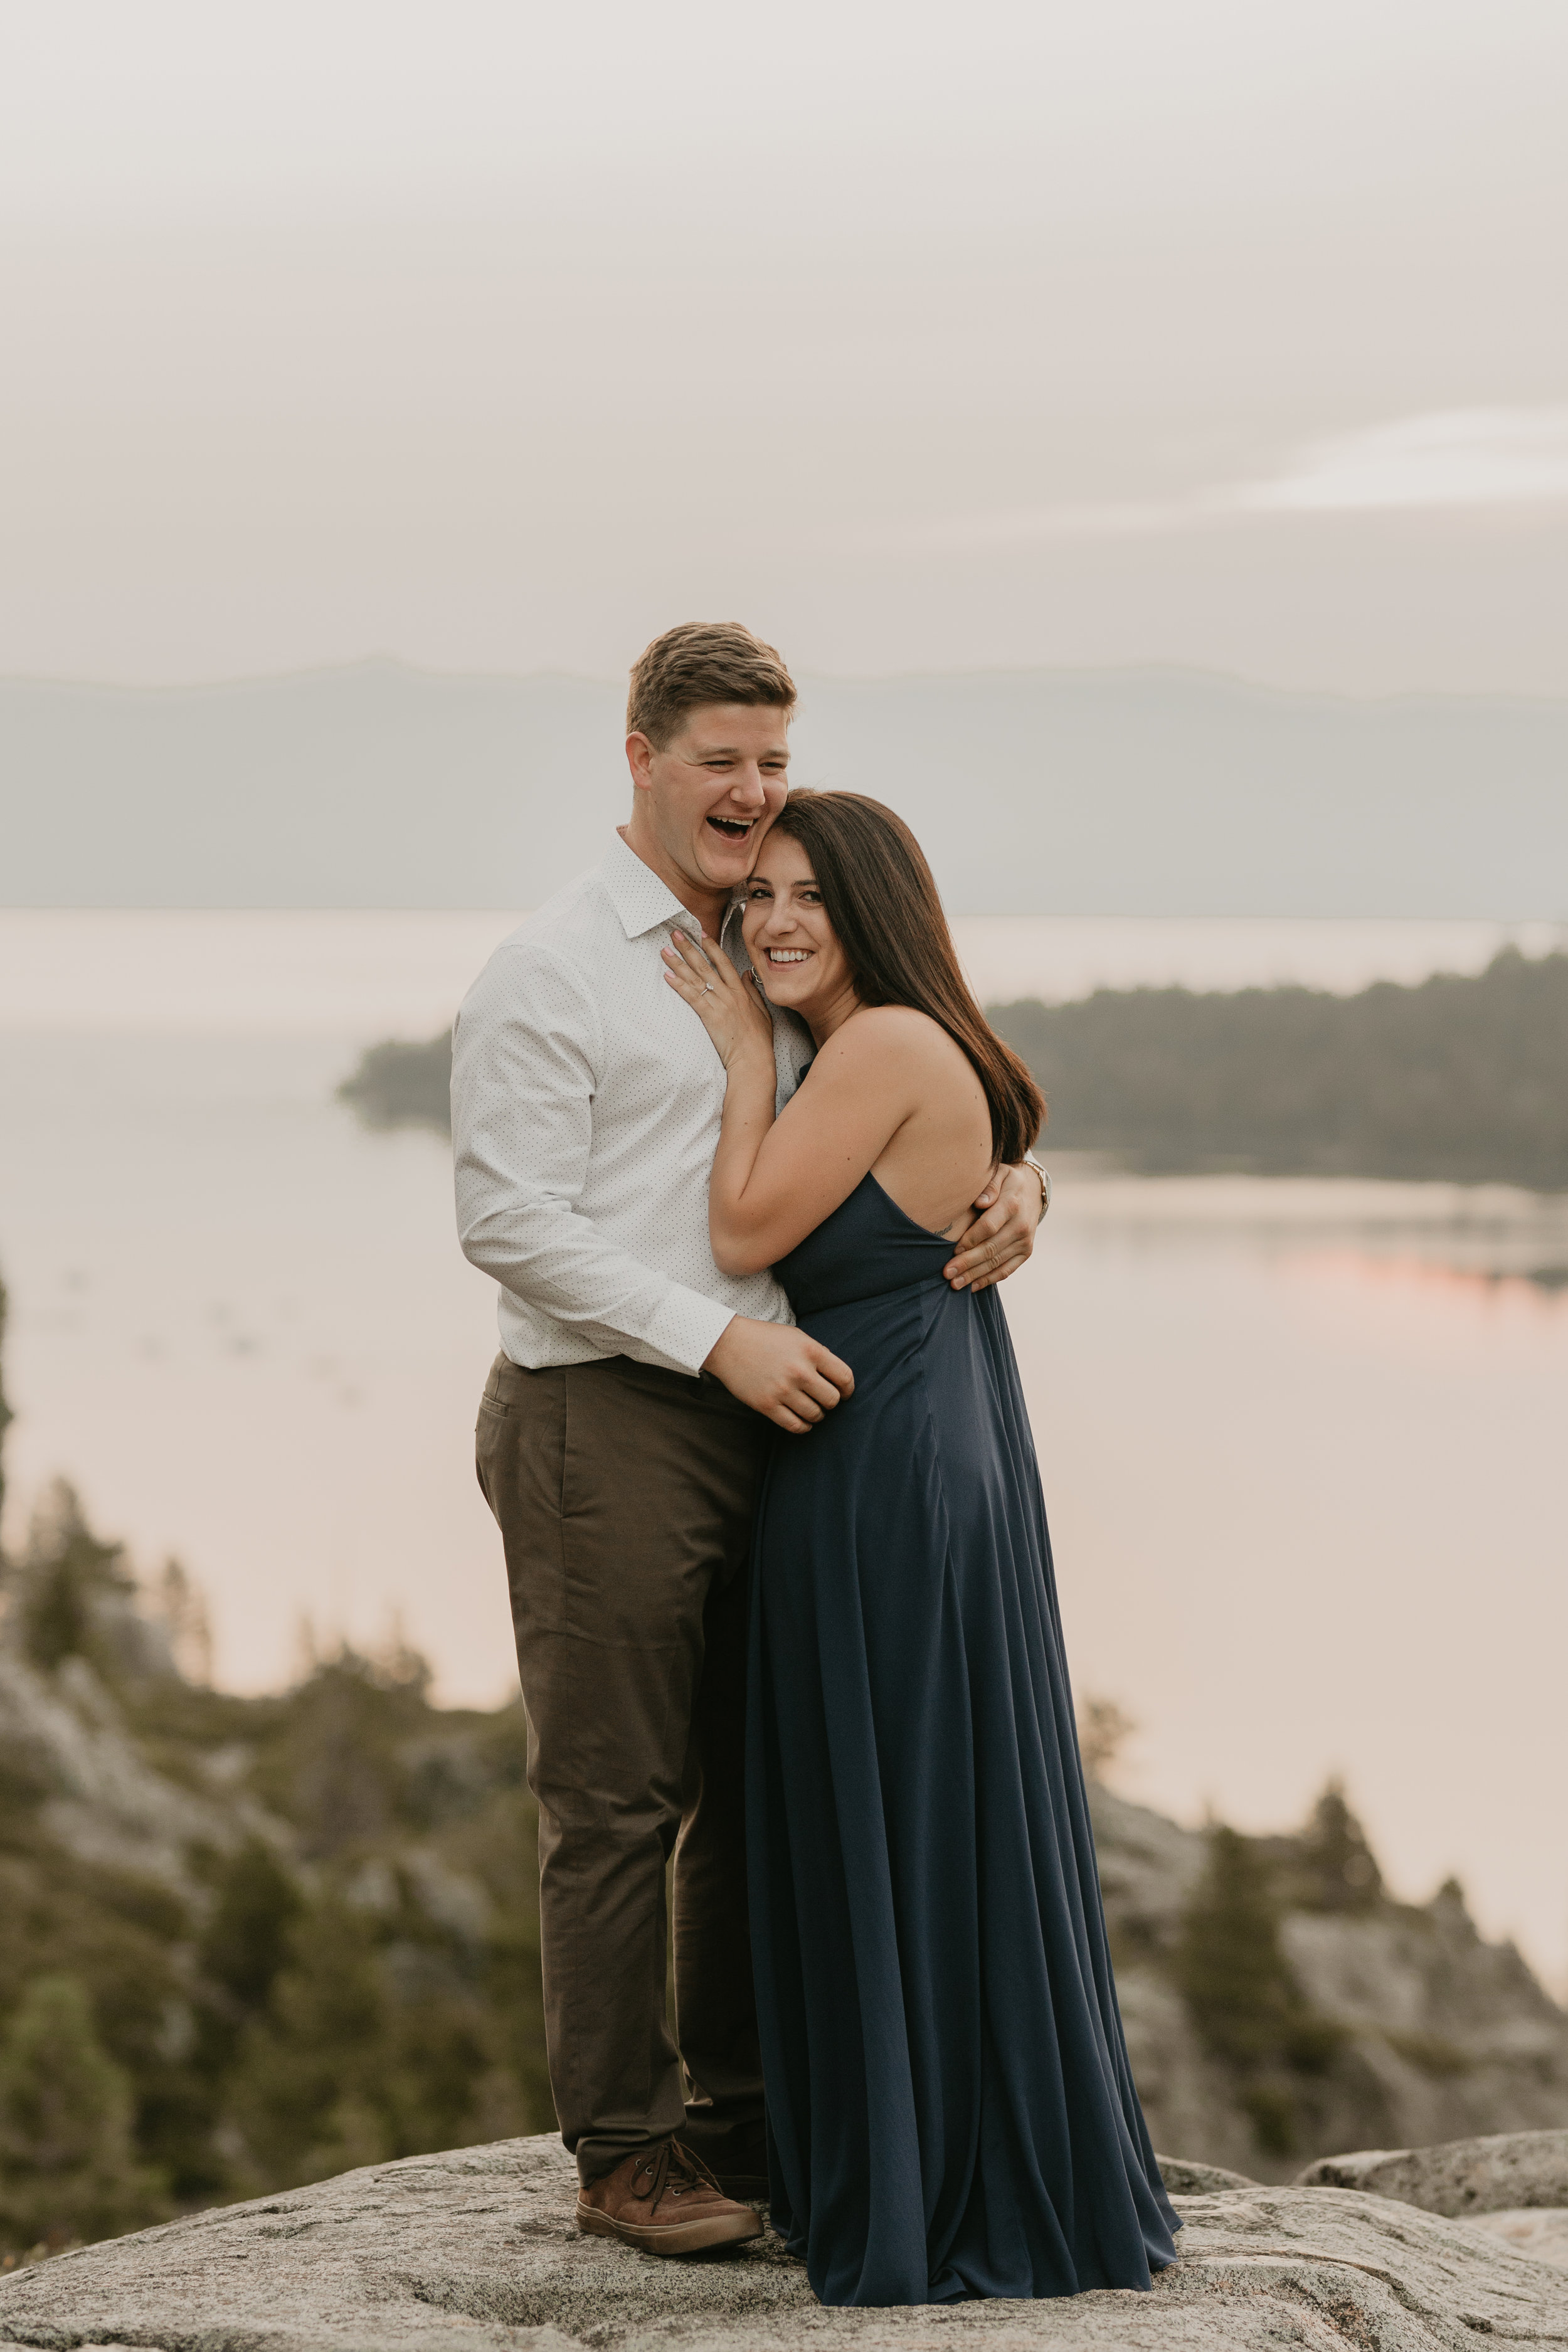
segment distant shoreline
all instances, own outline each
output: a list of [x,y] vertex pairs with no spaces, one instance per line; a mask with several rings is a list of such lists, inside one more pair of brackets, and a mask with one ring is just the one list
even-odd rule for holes
[[[1237,1173],[1506,1183],[1542,1192],[1568,1189],[1568,952],[1529,958],[1507,949],[1478,977],[1439,974],[1413,986],[1380,982],[1349,997],[1296,986],[1200,993],[1182,987],[1105,991],[1052,1006],[1031,999],[987,1007],[995,1026],[1031,1065],[1049,1104],[1047,1142],[1146,1174]],[[387,1040],[368,1049],[338,1092],[371,1126],[449,1129],[450,1032],[417,1044]]]
[[1568,1188],[1568,952],[1529,959],[1508,948],[1477,977],[1440,973],[1413,986],[1380,982],[1348,998],[1297,987],[1201,994],[1179,988],[1098,992],[1078,1003],[1049,1006],[1028,1001],[988,1008],[996,1027],[1027,1059],[1047,1097],[1049,1139],[1064,1148],[1109,1153],[1142,1174],[1219,1172],[1506,1183],[1545,1192]]

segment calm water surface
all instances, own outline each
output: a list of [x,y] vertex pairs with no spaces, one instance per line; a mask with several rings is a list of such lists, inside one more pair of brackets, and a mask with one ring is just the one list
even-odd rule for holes
[[[1297,1818],[1330,1770],[1344,1772],[1399,1891],[1418,1897],[1456,1869],[1489,1931],[1512,1931],[1559,1988],[1568,1961],[1567,1716],[1568,1590],[1561,1431],[1568,1418],[1568,1206],[1497,1189],[1231,1179],[1134,1181],[1066,1160],[1037,1264],[1004,1291],[1040,1445],[1077,1685],[1117,1698],[1142,1726],[1122,1776],[1130,1792],[1194,1819],[1209,1804],[1247,1827]],[[45,1480],[63,1471],[147,1570],[174,1550],[208,1591],[224,1682],[265,1688],[293,1670],[302,1622],[372,1643],[399,1618],[452,1697],[498,1698],[512,1675],[498,1543],[472,1477],[471,1422],[495,1338],[490,1290],[457,1255],[444,1144],[424,1134],[367,1135],[331,1099],[334,1082],[371,1037],[437,1027],[506,917],[0,917],[0,1265],[11,1287],[11,1539]],[[1074,925],[964,941],[996,992],[1155,977],[1217,983],[1289,975],[1352,987],[1376,972],[1483,962],[1497,936],[1484,926]]]

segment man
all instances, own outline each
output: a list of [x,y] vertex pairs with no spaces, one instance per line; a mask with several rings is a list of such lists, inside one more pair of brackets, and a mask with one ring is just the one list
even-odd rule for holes
[[[542,1951],[550,2076],[564,2140],[580,2168],[579,2226],[658,2252],[684,2253],[759,2233],[747,2197],[766,2194],[762,2087],[747,1932],[742,1790],[747,1553],[770,1422],[801,1441],[853,1388],[853,1370],[796,1328],[772,1275],[722,1276],[708,1247],[707,1188],[723,1106],[724,1073],[702,1027],[664,982],[660,955],[673,928],[696,925],[744,958],[731,906],[784,797],[795,686],[778,654],[736,625],[688,625],[658,639],[634,667],[626,719],[633,812],[599,867],[562,892],[500,946],[463,1004],[454,1035],[453,1119],[459,1234],[466,1255],[499,1282],[501,1347],[479,1410],[479,1479],[503,1535],[540,1829]],[[945,1271],[958,1287],[1000,1280],[1028,1256],[1044,1202],[1036,1172],[1006,1171]],[[805,1029],[782,1014],[774,1024],[780,1099],[792,1093],[813,1050]],[[666,1864],[674,1853],[675,2035],[666,2022]]]

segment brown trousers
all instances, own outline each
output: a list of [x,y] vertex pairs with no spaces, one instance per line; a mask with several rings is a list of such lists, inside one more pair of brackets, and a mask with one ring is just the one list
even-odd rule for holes
[[[549,2067],[563,2137],[585,2182],[611,2170],[628,2153],[675,2131],[722,2168],[729,2141],[762,2118],[763,2095],[747,1921],[742,1787],[748,1550],[769,1429],[708,1374],[694,1379],[625,1358],[530,1371],[500,1356],[479,1406],[476,1440],[479,1481],[503,1535],[521,1687],[529,1725],[529,1780],[539,1806],[543,1997]],[[676,2044],[666,2014],[666,1866],[673,1852]]]

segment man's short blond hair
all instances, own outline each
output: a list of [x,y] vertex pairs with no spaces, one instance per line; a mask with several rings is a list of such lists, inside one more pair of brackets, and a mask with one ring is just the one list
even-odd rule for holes
[[689,711],[707,705],[728,704],[777,708],[788,718],[797,698],[794,682],[779,653],[740,624],[693,624],[679,625],[651,642],[632,668],[626,718],[627,733],[642,733],[657,750],[666,749]]

